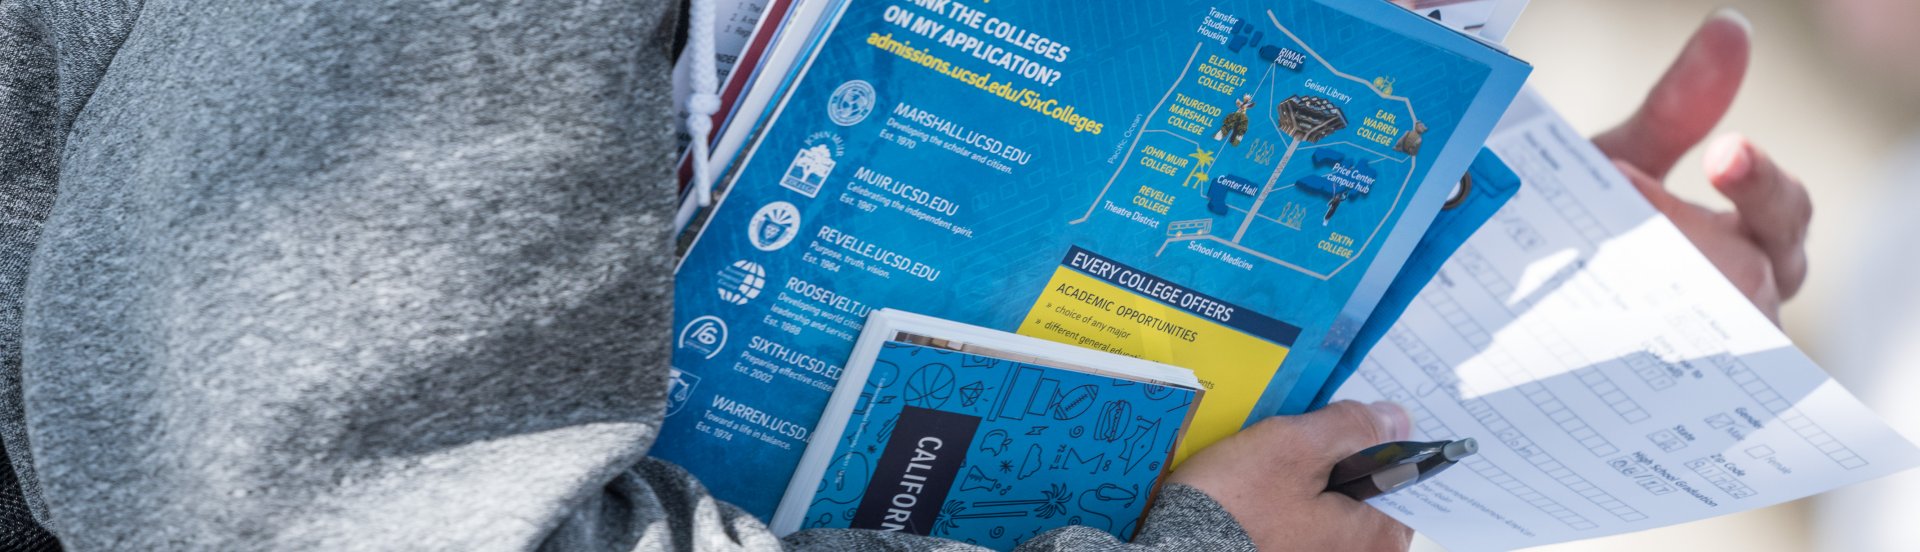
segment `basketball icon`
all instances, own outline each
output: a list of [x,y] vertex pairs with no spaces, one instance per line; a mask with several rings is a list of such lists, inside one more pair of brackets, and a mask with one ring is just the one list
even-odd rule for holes
[[952,369],[944,364],[931,364],[922,367],[909,375],[905,383],[904,397],[908,405],[926,408],[941,408],[953,395],[956,380]]

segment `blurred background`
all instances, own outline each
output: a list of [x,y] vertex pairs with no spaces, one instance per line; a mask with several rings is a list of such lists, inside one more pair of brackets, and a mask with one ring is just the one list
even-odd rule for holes
[[[1817,206],[1808,246],[1813,268],[1804,292],[1784,309],[1786,329],[1808,353],[1884,415],[1915,417],[1900,404],[1917,402],[1885,389],[1920,391],[1920,384],[1904,373],[1920,372],[1920,362],[1902,360],[1920,352],[1902,339],[1919,327],[1908,312],[1920,311],[1920,293],[1893,294],[1886,288],[1920,280],[1920,244],[1920,217],[1900,216],[1901,198],[1920,198],[1920,83],[1920,0],[1533,0],[1507,42],[1515,54],[1537,66],[1531,82],[1579,128],[1589,135],[1605,130],[1630,115],[1699,23],[1723,5],[1735,7],[1754,22],[1755,49],[1746,86],[1721,130],[1745,133],[1805,182]],[[1920,550],[1920,539],[1900,545],[1849,540],[1845,535],[1870,537],[1885,528],[1857,527],[1870,512],[1893,507],[1892,516],[1920,526],[1920,494],[1888,500],[1851,491],[1671,528],[1539,549],[1557,552],[1600,550],[1742,550],[1746,551],[1859,550]],[[1682,196],[1722,209],[1728,206],[1707,184],[1697,151],[1677,168],[1669,183]],[[1431,542],[1421,542],[1416,550],[1437,550]],[[1902,428],[1916,438],[1914,420]]]
[[[1804,293],[1785,308],[1786,329],[1817,359],[1828,365],[1821,329],[1848,291],[1849,274],[1872,241],[1863,219],[1879,214],[1876,201],[1888,197],[1895,176],[1887,173],[1893,160],[1920,135],[1920,103],[1912,93],[1913,76],[1889,65],[1920,55],[1920,49],[1889,53],[1904,59],[1870,60],[1853,56],[1848,34],[1874,32],[1848,20],[1848,6],[1887,7],[1883,14],[1920,13],[1920,0],[1533,0],[1507,42],[1515,53],[1537,66],[1531,81],[1580,129],[1590,134],[1605,130],[1630,115],[1697,25],[1719,7],[1733,6],[1754,21],[1755,50],[1747,84],[1721,130],[1745,133],[1806,182],[1817,209],[1808,247],[1814,268]],[[1670,182],[1683,196],[1718,207],[1728,206],[1706,183],[1698,151],[1680,164]],[[1906,20],[1893,31],[1920,35],[1920,20]],[[1891,17],[1868,17],[1869,22],[1892,25]]]

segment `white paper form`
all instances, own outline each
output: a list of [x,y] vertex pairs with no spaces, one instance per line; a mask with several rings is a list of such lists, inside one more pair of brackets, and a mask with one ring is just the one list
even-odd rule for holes
[[1809,360],[1702,257],[1669,221],[1657,213],[1593,146],[1529,92],[1520,99],[1489,143],[1525,182],[1517,196],[1457,252],[1336,398],[1398,401],[1414,415],[1417,439],[1477,438],[1481,454],[1416,487],[1374,499],[1370,503],[1452,550],[1512,549],[1652,528],[1775,504],[1912,467],[1920,454]]

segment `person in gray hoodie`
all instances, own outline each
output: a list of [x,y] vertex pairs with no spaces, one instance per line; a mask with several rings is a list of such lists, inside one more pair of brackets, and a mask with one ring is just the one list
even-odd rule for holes
[[[900,550],[971,549],[957,542],[868,531],[808,531],[777,540],[759,520],[711,496],[682,469],[647,457],[662,416],[670,332],[674,140],[667,74],[683,21],[673,3],[639,1],[0,0],[0,436],[30,518],[75,550],[722,550],[745,549]],[[1087,528],[1065,528],[1028,541],[1023,550],[1404,549],[1411,532],[1365,504],[1321,492],[1328,467],[1346,453],[1406,434],[1407,420],[1395,406],[1341,403],[1312,414],[1266,420],[1198,454],[1170,477],[1140,533],[1128,544]],[[49,538],[21,533],[25,546],[51,545]]]

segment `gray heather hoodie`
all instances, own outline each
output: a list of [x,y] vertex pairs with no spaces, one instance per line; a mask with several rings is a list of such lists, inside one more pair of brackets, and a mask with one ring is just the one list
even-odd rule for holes
[[[646,458],[662,413],[670,301],[671,125],[666,75],[678,19],[671,3],[636,0],[0,0],[0,433],[34,517],[74,549],[666,550],[799,547],[846,550],[963,548],[957,543],[860,531],[809,532],[779,542],[758,521],[711,497],[681,469]],[[1197,490],[1169,487],[1134,547],[1248,549],[1252,546],[1231,517]],[[1027,549],[1108,549],[1124,546],[1091,529],[1066,529],[1029,542]]]

